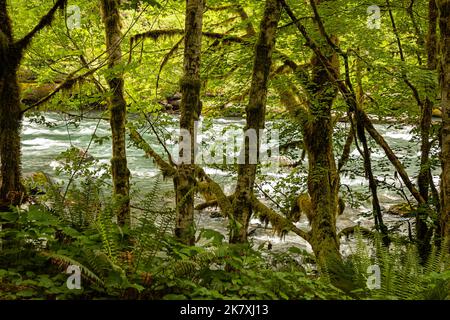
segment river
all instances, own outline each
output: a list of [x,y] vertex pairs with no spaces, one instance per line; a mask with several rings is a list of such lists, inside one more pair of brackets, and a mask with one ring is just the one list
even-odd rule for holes
[[[75,125],[70,123],[66,115],[55,113],[44,113],[45,119],[51,126],[43,124],[34,117],[24,118],[22,134],[23,171],[25,175],[38,171],[42,171],[57,179],[55,172],[60,164],[55,158],[72,145],[86,150],[101,164],[109,164],[111,154],[110,139],[102,144],[90,143],[93,134],[99,137],[106,137],[110,135],[109,122],[85,119]],[[412,133],[413,127],[408,125],[376,124],[376,129],[381,133],[400,159],[404,163],[411,180],[415,180],[418,172],[420,152],[417,141]],[[385,212],[391,205],[405,201],[399,193],[392,189],[382,187],[391,184],[400,188],[401,184],[395,177],[395,171],[389,163],[383,151],[372,144],[371,151],[374,173],[378,180],[383,180],[386,184],[380,183],[379,196],[382,207]],[[143,192],[149,190],[159,172],[151,160],[143,156],[143,152],[130,144],[127,150],[128,163],[132,178],[132,188],[134,192]],[[282,240],[271,233],[270,229],[264,229],[258,219],[252,219],[250,228],[254,230],[251,238],[257,245],[270,242],[274,250],[295,246],[310,251],[310,245],[291,232]],[[348,205],[343,215],[339,216],[337,222],[338,230],[357,224],[371,228],[373,224],[370,212],[371,208],[370,198],[359,200],[354,208]],[[343,189],[367,193],[368,184],[362,171],[362,158],[354,147],[348,165],[356,168],[340,178]],[[238,119],[215,119],[212,126],[204,126],[202,136],[207,138],[224,136],[225,129],[231,127],[233,132],[239,136],[245,121]],[[278,192],[289,191],[289,183],[284,188],[279,186],[279,181],[288,176],[291,169],[280,167],[272,170],[268,169],[263,177],[257,181],[261,187],[271,193],[278,182]],[[196,220],[198,228],[211,228],[226,234],[226,220],[222,218],[213,218],[209,215],[215,208],[197,213]],[[205,166],[206,172],[216,179],[229,194],[234,186],[234,174],[213,166]],[[397,224],[404,231],[407,225],[403,218],[385,213],[383,218],[391,227]],[[153,135],[147,132],[144,136],[157,151],[163,153],[163,150]],[[341,247],[343,253],[349,253],[351,241],[342,240]],[[175,126],[168,125],[166,133],[175,137]],[[307,220],[303,219],[296,225],[301,228],[308,228]],[[435,183],[439,182],[439,170],[433,170]],[[299,172],[298,177],[305,176],[305,172]],[[170,180],[164,185],[170,189]],[[411,199],[405,187],[404,193]],[[342,127],[346,124],[338,124]]]

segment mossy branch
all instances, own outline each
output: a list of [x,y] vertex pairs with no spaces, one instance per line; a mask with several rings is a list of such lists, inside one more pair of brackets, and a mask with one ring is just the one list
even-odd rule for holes
[[153,158],[157,165],[160,169],[165,177],[172,177],[177,174],[177,170],[167,162],[156,152],[153,149],[143,138],[135,128],[129,127],[129,133],[130,139],[134,142],[136,146],[145,152],[146,156]]
[[[143,39],[151,38],[156,41],[162,38],[170,38],[179,35],[184,36],[185,34],[184,29],[165,29],[161,30],[153,30],[138,34],[131,37],[130,41],[131,45],[137,41]],[[230,42],[240,43],[247,44],[251,44],[251,42],[242,38],[242,37],[221,33],[211,32],[202,32],[202,35],[208,38],[213,39],[223,39]]]
[[185,32],[183,29],[163,29],[161,30],[152,30],[134,35],[130,39],[131,44],[135,43],[136,41],[145,39],[150,38],[156,41],[157,40],[161,38],[169,38],[173,37],[177,35],[181,35],[183,36]]
[[251,196],[251,203],[254,210],[255,210],[259,217],[270,222],[278,235],[282,236],[289,231],[293,232],[305,240],[309,242],[311,237],[309,233],[298,228],[289,220],[265,205],[254,196]]
[[[203,210],[207,208],[215,207],[219,206],[217,199],[213,199],[215,200],[207,201],[205,202],[200,204],[195,207],[196,210]],[[229,202],[232,203],[234,196],[235,195],[229,195],[231,196],[227,196]]]
[[232,204],[231,199],[232,201],[232,196],[227,196],[223,191],[219,184],[209,177],[203,169],[197,165],[194,165],[195,173],[199,180],[205,182],[205,184],[198,184],[201,186],[208,189],[208,191],[215,195],[217,203],[225,216],[234,221],[233,215]]
[[207,208],[213,207],[217,207],[218,206],[218,202],[215,198],[215,200],[207,201],[196,206],[195,205],[195,210],[203,210]]
[[102,64],[98,67],[90,70],[83,74],[76,77],[74,77],[74,72],[67,77],[67,79],[62,82],[50,93],[46,96],[35,103],[28,107],[27,107],[21,111],[21,115],[28,111],[37,107],[51,99],[55,94],[62,90],[69,90],[75,85],[91,75],[102,67],[104,66]]
[[59,9],[63,10],[66,6],[68,0],[58,0],[53,6],[47,13],[47,14],[42,17],[37,25],[27,34],[21,39],[17,41],[15,45],[18,49],[18,50],[22,51],[28,46],[35,35],[47,26],[51,25],[52,21],[54,20],[56,11]]

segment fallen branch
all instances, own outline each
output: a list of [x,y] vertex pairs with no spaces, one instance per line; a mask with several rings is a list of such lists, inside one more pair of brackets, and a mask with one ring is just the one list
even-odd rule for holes
[[62,90],[68,90],[70,89],[76,84],[85,78],[91,75],[96,71],[102,67],[104,66],[102,65],[101,65],[96,68],[92,69],[85,73],[76,77],[73,77],[74,73],[70,74],[66,80],[65,80],[56,87],[53,91],[43,98],[26,108],[22,109],[21,114],[23,114],[28,111],[35,108],[51,99],[57,93]]

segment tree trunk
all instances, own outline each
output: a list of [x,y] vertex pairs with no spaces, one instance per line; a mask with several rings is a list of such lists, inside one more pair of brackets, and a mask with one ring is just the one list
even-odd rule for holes
[[[111,91],[111,95],[108,100],[110,112],[110,123],[112,134],[112,157],[111,162],[113,187],[115,207],[118,223],[121,226],[130,224],[129,178],[130,174],[127,164],[125,135],[126,133],[126,102],[124,96],[124,81],[121,72],[116,70],[106,78]],[[121,64],[121,42],[122,38],[121,27],[121,23],[118,0],[100,0],[102,17],[105,27],[105,34],[108,57],[108,67],[110,70]]]
[[[337,91],[335,84],[339,74],[339,60],[337,55],[331,47],[319,48],[315,42],[310,38],[305,28],[296,17],[285,0],[278,0],[300,32],[305,38],[309,47],[315,52],[311,61],[312,73],[310,80],[307,74],[297,73],[309,97],[307,115],[304,115],[305,119],[299,119],[301,124],[308,157],[309,168],[308,173],[308,190],[311,200],[313,216],[309,241],[316,257],[319,267],[330,270],[330,275],[335,275],[339,273],[337,269],[341,267],[342,261],[339,250],[339,242],[336,230],[336,215],[338,206],[339,176],[334,157],[332,138],[333,132],[333,124],[331,110]],[[338,38],[331,35],[330,40],[334,45],[338,44]],[[321,1],[311,1],[311,5],[315,8],[315,4]],[[302,115],[300,107],[297,115]],[[324,32],[319,24],[319,31]],[[320,17],[316,17],[316,22],[318,23]]]
[[[366,178],[369,180],[369,186],[372,196],[372,206],[376,231],[381,233],[383,242],[385,246],[389,246],[390,242],[387,228],[384,223],[378,196],[377,191],[378,186],[372,170],[370,149],[369,149],[363,120],[362,122],[362,113],[364,94],[362,84],[361,65],[361,61],[358,59],[356,63],[356,83],[357,81],[356,102],[357,108],[355,111],[356,127],[355,131],[363,147],[362,155],[364,160],[364,165]],[[352,123],[352,114],[349,112],[349,118]]]
[[439,48],[441,52],[439,66],[441,97],[441,105],[443,113],[442,120],[442,165],[441,190],[442,194],[441,217],[441,232],[447,248],[450,251],[450,0],[437,0],[437,5],[439,12],[440,42]]
[[[338,203],[339,178],[334,157],[332,137],[333,133],[333,124],[331,110],[337,92],[320,58],[314,55],[312,62],[313,73],[310,86],[308,90],[312,97],[309,102],[309,117],[303,127],[303,132],[309,167],[308,174],[308,191],[311,198],[311,203],[314,216],[311,222],[311,238],[310,242],[320,267],[328,267],[341,260],[336,230],[336,216]],[[339,60],[336,54],[329,48],[326,55],[327,63],[339,70]],[[338,40],[333,37],[334,42]]]
[[0,0],[0,129],[0,146],[1,170],[0,205],[3,206],[20,203],[24,195],[24,188],[21,183],[21,155],[20,134],[22,118],[20,100],[20,89],[17,77],[17,72],[22,56],[21,50],[15,50],[12,33],[11,23],[7,11],[6,0]]
[[[187,146],[180,151],[180,156],[181,162],[179,165],[177,174],[174,178],[174,185],[176,194],[177,214],[175,231],[175,235],[183,244],[192,245],[195,243],[194,210],[194,192],[195,184],[194,169],[196,137],[195,138],[194,122],[199,119],[201,112],[200,89],[201,89],[200,72],[200,66],[202,39],[202,28],[204,4],[204,0],[186,0],[184,64],[184,75],[181,81],[181,93],[182,93],[180,121],[180,130],[189,133],[190,141],[182,143]],[[186,135],[180,134],[180,144],[184,136],[186,139]],[[185,153],[189,152],[190,156]]]
[[0,147],[1,167],[0,206],[3,207],[12,204],[17,204],[21,202],[25,195],[25,190],[21,182],[21,155],[20,134],[22,119],[22,113],[20,99],[20,89],[17,77],[17,71],[21,62],[25,48],[30,44],[35,35],[39,33],[42,29],[51,24],[55,16],[55,12],[59,9],[64,9],[68,0],[57,0],[49,11],[44,15],[33,29],[18,41],[14,41],[11,23],[7,10],[7,0],[0,0]]
[[[433,88],[427,87],[427,95],[421,106],[421,119],[420,123],[421,139],[421,152],[420,171],[418,177],[418,188],[421,195],[425,202],[429,202],[429,192],[430,186],[433,182],[429,175],[430,165],[429,160],[431,147],[430,136],[434,96],[429,97],[435,93]],[[436,70],[436,35],[437,13],[436,0],[429,0],[428,25],[428,32],[426,44],[427,58],[427,68],[430,70]],[[416,216],[416,236],[419,253],[424,263],[430,251],[430,245],[433,229],[428,227],[426,220],[428,216],[425,206],[423,210],[419,210]]]
[[257,164],[251,162],[255,152],[257,161],[259,161],[260,135],[260,130],[264,129],[268,82],[269,75],[272,62],[272,54],[275,46],[277,26],[281,15],[281,7],[277,0],[266,0],[264,15],[260,25],[259,37],[256,45],[253,69],[252,82],[250,90],[249,102],[246,108],[246,124],[244,131],[250,135],[252,131],[256,136],[256,145],[250,145],[255,142],[250,139],[245,139],[242,159],[246,163],[240,163],[238,167],[238,179],[232,205],[234,221],[230,228],[230,243],[247,243],[247,229],[252,213],[251,198],[253,194],[254,183],[256,174]]

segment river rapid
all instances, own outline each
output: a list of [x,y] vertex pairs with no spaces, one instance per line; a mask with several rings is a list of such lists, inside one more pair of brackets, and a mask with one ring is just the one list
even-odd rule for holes
[[[45,119],[51,126],[35,121],[37,117],[28,117],[24,119],[22,131],[22,168],[25,176],[38,171],[43,171],[55,179],[64,180],[65,176],[56,176],[56,170],[60,164],[56,159],[59,154],[72,146],[84,149],[102,164],[109,164],[111,155],[110,139],[102,144],[90,142],[94,132],[97,137],[109,137],[110,133],[108,120],[84,119],[76,125],[71,124],[67,116],[56,113],[44,113]],[[382,187],[389,185],[401,187],[401,183],[396,178],[395,171],[389,163],[383,151],[371,144],[371,156],[373,164],[374,174],[380,182],[379,197],[384,213],[384,221],[391,226],[397,225],[405,232],[407,225],[406,219],[393,215],[387,214],[387,210],[391,205],[405,202],[401,194],[393,189]],[[411,180],[415,182],[419,169],[420,148],[412,133],[413,127],[408,125],[376,124],[376,128],[383,136],[405,166]],[[144,156],[142,151],[129,144],[127,151],[128,164],[131,172],[132,192],[143,193],[150,190],[155,178],[161,174],[152,161]],[[250,228],[252,232],[251,239],[255,245],[271,244],[273,250],[284,250],[293,246],[311,251],[308,243],[291,232],[283,240],[272,233],[270,226],[266,229],[258,219],[252,219]],[[339,216],[337,220],[338,231],[356,224],[369,228],[373,228],[373,220],[371,214],[371,197],[365,197],[354,207],[347,205],[343,215]],[[364,176],[361,156],[353,146],[349,165],[360,169],[350,170],[340,178],[345,190],[367,193],[368,184]],[[216,139],[224,136],[224,132],[231,130],[237,136],[242,136],[242,129],[245,123],[242,119],[215,119],[212,126],[204,126],[201,135],[204,139]],[[227,235],[227,220],[220,217],[213,218],[216,207],[196,213],[197,229],[206,228],[217,230]],[[288,176],[290,168],[277,167],[272,170],[266,168],[264,178],[259,178],[257,183],[270,194],[274,192],[273,188],[280,180]],[[234,190],[235,174],[213,166],[205,165],[205,171],[213,177],[224,189],[229,194]],[[163,151],[153,134],[147,133],[143,136],[161,155]],[[341,239],[341,249],[345,255],[350,253],[354,240]],[[304,218],[296,225],[303,229],[308,229],[308,222]],[[173,133],[176,138],[176,126],[168,126],[165,130],[167,134]],[[170,191],[171,181],[167,180],[161,189]],[[439,183],[439,170],[433,171],[435,183]],[[403,192],[411,199],[405,187]],[[167,143],[173,147],[173,142],[168,139]],[[271,206],[271,201],[264,199]],[[304,172],[298,176],[306,176]]]

